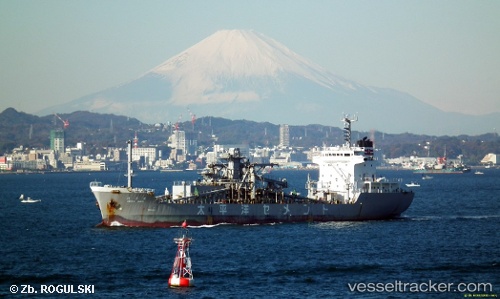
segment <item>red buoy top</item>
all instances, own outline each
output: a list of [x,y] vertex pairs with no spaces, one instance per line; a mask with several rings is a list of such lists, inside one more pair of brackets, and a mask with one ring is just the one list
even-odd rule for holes
[[182,223],[182,227],[185,228],[187,227],[187,221],[186,220]]

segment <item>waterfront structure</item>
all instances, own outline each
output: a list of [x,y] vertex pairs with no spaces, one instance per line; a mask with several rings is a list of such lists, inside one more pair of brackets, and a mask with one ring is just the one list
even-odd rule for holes
[[489,153],[479,162],[482,164],[488,166],[494,165],[498,165],[498,155],[493,153]]

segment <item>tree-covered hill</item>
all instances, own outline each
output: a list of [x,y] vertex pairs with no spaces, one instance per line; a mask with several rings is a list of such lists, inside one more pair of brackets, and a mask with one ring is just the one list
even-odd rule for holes
[[[232,120],[214,117],[203,117],[194,122],[187,121],[174,124],[144,124],[134,118],[109,114],[101,114],[84,111],[77,111],[72,113],[40,117],[17,111],[11,107],[0,113],[0,156],[21,145],[28,148],[50,148],[50,130],[60,129],[65,131],[65,146],[73,146],[79,142],[84,142],[89,150],[107,147],[124,147],[127,140],[133,139],[136,133],[142,146],[155,146],[166,147],[168,138],[176,127],[186,132],[187,139],[196,139],[199,146],[205,148],[215,144],[246,144],[252,147],[271,147],[279,144],[279,125],[268,122],[256,122],[245,120]],[[420,156],[441,156],[445,154],[452,159],[462,154],[466,163],[477,164],[488,153],[500,153],[500,139],[496,133],[492,133],[475,136],[440,136],[418,135],[409,133],[397,134],[386,134],[378,131],[366,132],[357,132],[354,124],[353,139],[368,137],[374,140],[376,147],[382,149],[386,157],[395,157],[415,155]],[[290,146],[308,148],[315,146],[343,144],[342,122],[338,121],[330,126],[317,125],[297,126],[290,124]],[[68,121],[70,126],[64,127],[64,121]]]

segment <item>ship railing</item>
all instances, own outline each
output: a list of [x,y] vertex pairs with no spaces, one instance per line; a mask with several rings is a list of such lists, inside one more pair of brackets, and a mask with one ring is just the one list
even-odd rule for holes
[[156,197],[157,201],[163,202],[179,204],[196,203],[215,203],[216,201],[215,196],[220,193],[224,193],[228,190],[224,188],[225,189],[220,189],[207,191],[197,195],[193,195],[186,197],[173,197],[169,195],[164,195]]
[[104,186],[102,184],[102,182],[97,181],[94,181],[90,182],[90,187],[100,187]]
[[155,189],[147,188],[132,188],[132,192],[145,193],[154,193],[155,191]]
[[196,181],[174,181],[173,184],[175,186],[180,186],[185,185],[189,186],[192,185],[196,185]]
[[402,181],[402,179],[400,178],[391,178],[389,179],[385,177],[366,177],[362,180],[365,182],[375,182],[384,183],[382,182],[392,183],[396,182],[401,183]]
[[232,182],[231,180],[213,179],[209,179],[211,180],[195,181],[175,181],[173,182],[173,186],[188,186],[207,185],[218,186],[227,183]]
[[262,179],[262,181],[280,186],[283,188],[287,188],[288,187],[288,183],[286,179],[276,177],[268,176],[263,176]]
[[400,188],[401,179],[393,179],[389,180],[385,179],[379,181],[365,180],[362,189],[363,192],[368,193],[399,193],[405,191]]

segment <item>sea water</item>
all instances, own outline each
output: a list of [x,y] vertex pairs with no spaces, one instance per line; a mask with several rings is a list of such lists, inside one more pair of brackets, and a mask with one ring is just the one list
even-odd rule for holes
[[[190,250],[196,287],[186,289],[170,289],[167,284],[176,251],[174,239],[181,228],[149,228],[99,227],[100,213],[89,187],[91,181],[96,180],[111,184],[126,185],[126,178],[118,172],[25,174],[0,174],[0,296],[22,297],[22,292],[29,297],[51,298],[82,297],[111,298],[135,297],[146,298],[340,298],[354,295],[363,298],[457,298],[500,295],[500,169],[484,169],[484,174],[436,175],[430,181],[408,171],[384,171],[378,173],[389,178],[401,178],[404,182],[417,181],[422,186],[414,188],[414,202],[401,218],[386,221],[341,222],[259,225],[224,225],[189,228],[194,239]],[[133,185],[154,188],[161,193],[176,180],[196,180],[196,172],[138,172]],[[308,174],[317,178],[317,170],[304,171],[275,171],[269,175],[287,178],[291,188],[303,193]],[[42,201],[34,203],[23,203],[18,199],[21,194]]]

